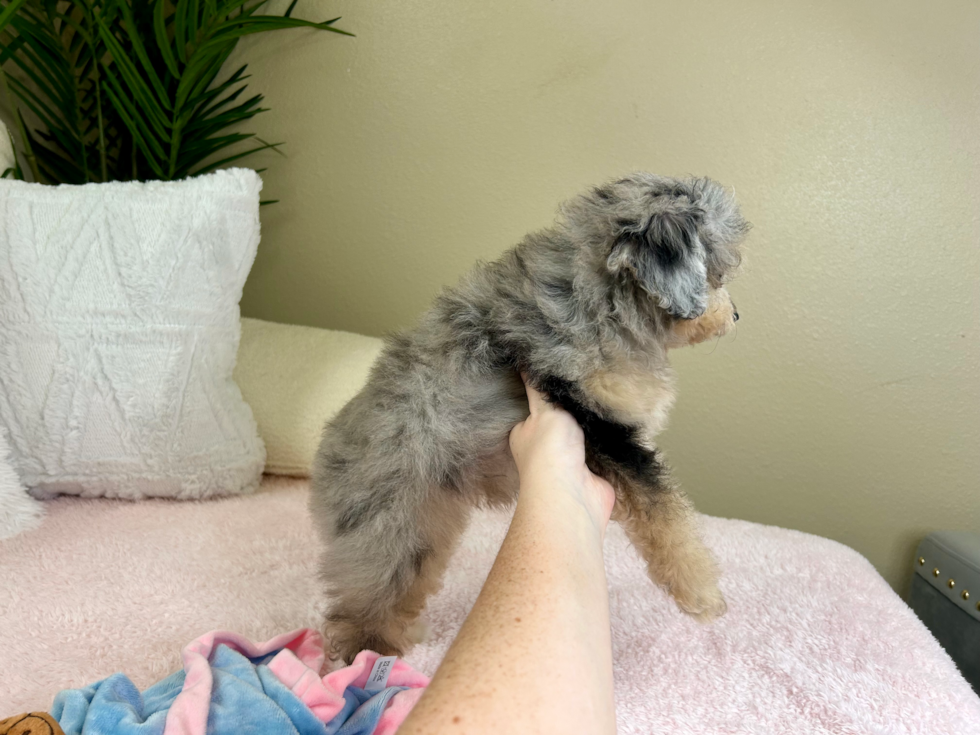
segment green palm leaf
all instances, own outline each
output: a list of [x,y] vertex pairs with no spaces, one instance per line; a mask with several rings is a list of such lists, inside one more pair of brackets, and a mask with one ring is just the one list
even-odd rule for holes
[[[317,22],[292,17],[297,0],[281,16],[261,13],[268,0],[0,0],[0,68],[8,78],[23,148],[36,179],[53,183],[139,178],[170,179],[207,172],[263,150],[278,150],[282,143],[254,145],[235,151],[236,147],[255,136],[239,128],[267,109],[258,93],[242,99],[248,77],[244,65],[219,82],[223,67],[241,37],[266,31],[304,28],[353,35],[334,26],[338,18]],[[33,133],[15,103],[22,105],[36,128]]]
[[3,29],[21,8],[26,4],[26,0],[11,0],[0,9],[0,29]]

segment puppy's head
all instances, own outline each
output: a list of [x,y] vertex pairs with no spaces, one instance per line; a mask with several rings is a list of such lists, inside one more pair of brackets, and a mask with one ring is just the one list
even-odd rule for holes
[[638,291],[659,310],[668,326],[667,346],[672,347],[695,343],[726,332],[739,317],[724,286],[733,276],[740,262],[739,245],[750,227],[742,217],[731,193],[709,178],[677,180],[645,173],[637,173],[597,188],[569,203],[565,209],[566,220],[575,237],[587,240],[589,249],[603,260],[598,264],[614,281]]

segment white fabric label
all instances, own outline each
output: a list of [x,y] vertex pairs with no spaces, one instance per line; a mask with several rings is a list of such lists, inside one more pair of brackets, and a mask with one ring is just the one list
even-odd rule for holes
[[373,667],[366,683],[365,690],[369,692],[377,692],[386,688],[389,676],[397,657],[395,656],[379,657],[376,661]]

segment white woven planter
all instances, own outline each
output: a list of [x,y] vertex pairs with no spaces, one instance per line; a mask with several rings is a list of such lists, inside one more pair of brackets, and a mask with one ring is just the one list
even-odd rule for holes
[[52,187],[0,180],[0,420],[8,430],[13,459],[24,482],[38,494],[57,492],[89,496],[194,498],[251,491],[258,483],[266,456],[251,413],[231,377],[240,335],[239,300],[259,242],[258,198],[262,180],[250,169],[232,169],[178,182],[116,183]]

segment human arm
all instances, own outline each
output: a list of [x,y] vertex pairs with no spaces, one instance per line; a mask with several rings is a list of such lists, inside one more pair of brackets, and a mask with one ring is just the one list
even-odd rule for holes
[[399,730],[403,734],[587,732],[615,733],[608,597],[601,545],[614,500],[613,488],[586,468],[582,432],[574,419],[528,386],[530,417],[512,430],[510,444],[520,475],[520,494],[512,523],[481,594],[425,694]]

